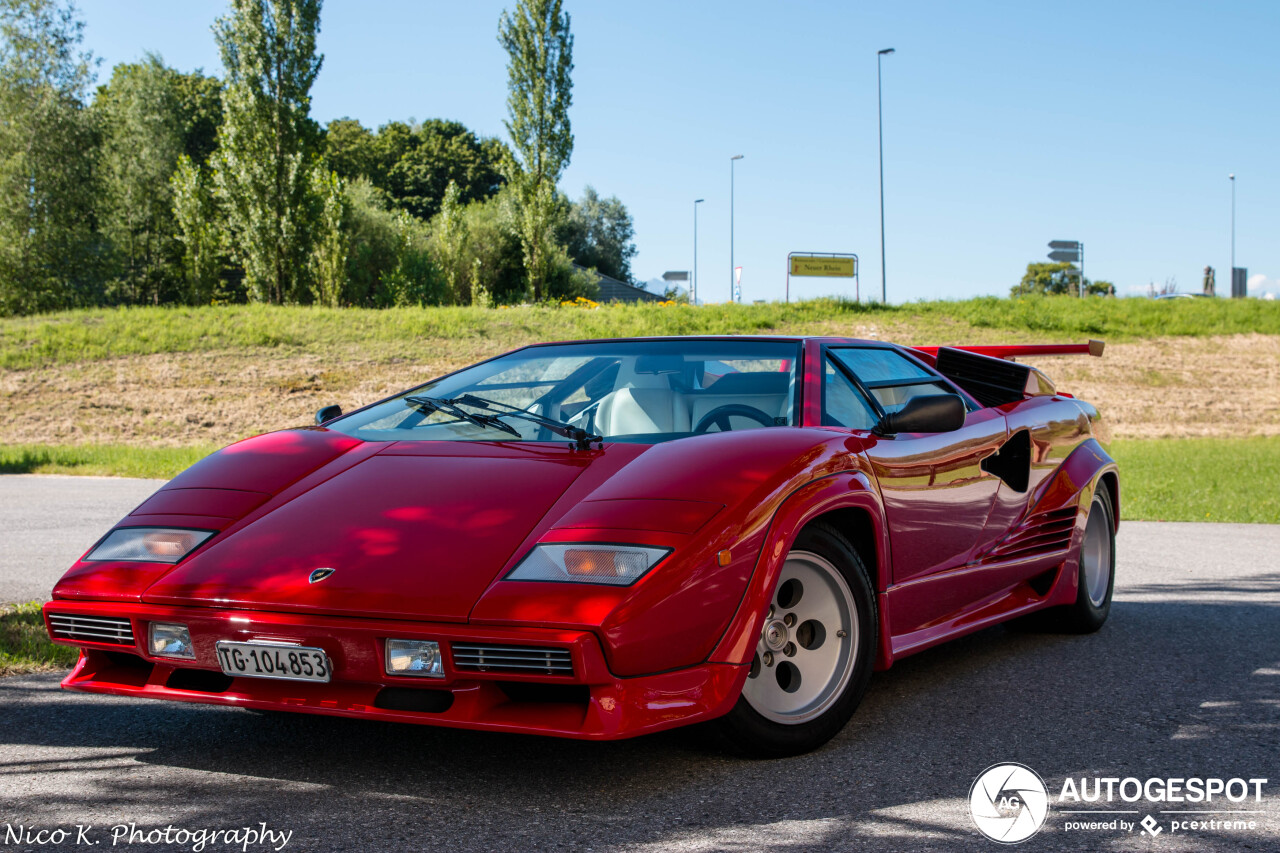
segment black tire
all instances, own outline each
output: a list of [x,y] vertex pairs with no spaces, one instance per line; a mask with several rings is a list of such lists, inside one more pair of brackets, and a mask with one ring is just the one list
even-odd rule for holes
[[[834,654],[838,658],[831,676],[813,686],[820,692],[811,711],[798,710],[793,721],[784,721],[785,712],[767,716],[754,706],[748,696],[752,687],[750,681],[731,712],[708,725],[719,746],[752,758],[779,758],[806,753],[824,744],[843,728],[863,698],[871,678],[878,638],[878,619],[875,595],[865,566],[842,533],[824,524],[814,524],[801,531],[787,559],[810,560],[814,554],[836,569],[851,598],[852,612],[856,613],[856,630],[846,630],[842,639],[835,629],[814,644],[815,628],[806,634],[801,630],[809,621],[791,626],[790,655],[778,651],[775,668],[761,663],[761,648],[768,650],[763,636],[758,647],[751,678],[782,678],[784,665],[801,672],[791,660],[811,647],[795,648],[797,644],[813,643],[812,650],[817,650],[828,641],[834,644],[823,656]],[[766,621],[765,629],[784,618],[784,580],[782,576],[771,600],[777,619]],[[832,578],[830,583],[817,584],[805,593],[820,596],[832,596],[831,588],[840,591],[840,580]]]
[[[1011,627],[1034,631],[1086,634],[1098,631],[1108,619],[1114,587],[1115,565],[1115,528],[1113,507],[1108,489],[1100,484],[1093,495],[1077,565],[1077,598],[1073,604],[1055,607],[1030,614],[1011,623]],[[1108,567],[1104,594],[1091,596],[1086,561],[1086,548],[1098,548],[1096,556],[1104,558]],[[1101,537],[1096,542],[1092,537]]]
[[[1114,589],[1115,571],[1115,535],[1114,512],[1108,489],[1100,483],[1093,496],[1077,568],[1077,580],[1078,590],[1076,602],[1066,607],[1062,613],[1064,630],[1074,633],[1093,633],[1100,629],[1108,618]],[[1105,594],[1091,596],[1088,588],[1085,549],[1095,545],[1106,563]],[[1093,542],[1090,535],[1099,530],[1100,541]]]

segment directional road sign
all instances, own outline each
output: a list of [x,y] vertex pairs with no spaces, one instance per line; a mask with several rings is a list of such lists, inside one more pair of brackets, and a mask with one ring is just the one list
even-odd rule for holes
[[1049,260],[1057,261],[1070,262],[1074,263],[1080,260],[1079,250],[1059,250],[1048,253]]

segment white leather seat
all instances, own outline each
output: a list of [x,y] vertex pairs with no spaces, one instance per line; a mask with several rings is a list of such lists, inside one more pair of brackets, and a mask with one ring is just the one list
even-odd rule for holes
[[682,396],[669,389],[653,388],[621,388],[602,399],[598,406],[595,421],[597,430],[606,438],[619,435],[662,433],[681,433],[690,431],[689,413]]

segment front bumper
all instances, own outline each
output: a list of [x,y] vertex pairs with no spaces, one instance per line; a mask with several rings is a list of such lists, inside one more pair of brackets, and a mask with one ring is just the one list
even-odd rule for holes
[[[722,716],[734,707],[748,667],[714,663],[654,675],[620,678],[610,673],[597,637],[590,632],[536,628],[490,628],[448,623],[428,623],[120,603],[55,600],[44,605],[45,624],[53,641],[81,648],[80,660],[61,685],[68,690],[465,728],[602,740],[625,738]],[[324,649],[334,667],[331,682],[321,683],[224,676],[216,659],[215,644],[218,640],[287,642]],[[573,674],[501,670],[467,671],[454,664],[451,647],[462,642],[567,650],[573,663]],[[384,643],[387,637],[438,640],[445,660],[444,679],[386,675],[384,669]],[[59,638],[49,620],[50,615],[129,619],[133,640],[95,641]],[[154,621],[188,624],[197,660],[181,661],[151,656],[147,649],[148,624]]]

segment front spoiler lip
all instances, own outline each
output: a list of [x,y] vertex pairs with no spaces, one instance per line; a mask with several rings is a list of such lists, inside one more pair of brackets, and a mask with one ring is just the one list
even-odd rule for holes
[[[229,610],[118,603],[55,600],[44,605],[47,629],[50,613],[127,617],[133,626],[134,646],[54,640],[83,649],[80,660],[61,686],[76,691],[496,731],[526,733],[595,740],[626,738],[720,716],[733,708],[749,668],[719,662],[648,676],[620,678],[610,673],[598,640],[591,632],[530,627],[489,627]],[[166,686],[171,675],[178,669],[221,673],[213,650],[215,641],[251,639],[293,640],[325,649],[334,666],[335,677],[329,684],[237,677],[220,693]],[[489,642],[567,648],[575,665],[573,676],[454,671],[448,649],[451,642]],[[388,676],[383,670],[382,640],[389,636],[439,640],[446,655],[445,679]],[[153,620],[188,623],[197,654],[196,662],[165,660],[146,653],[147,624]],[[373,705],[380,691],[389,687],[448,691],[454,697],[450,708],[441,712],[390,710]],[[585,702],[513,701],[498,682],[582,686]],[[106,652],[130,653],[146,663],[140,667],[126,667]]]

